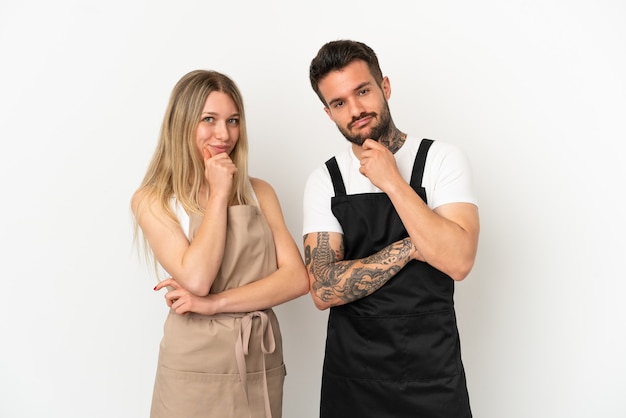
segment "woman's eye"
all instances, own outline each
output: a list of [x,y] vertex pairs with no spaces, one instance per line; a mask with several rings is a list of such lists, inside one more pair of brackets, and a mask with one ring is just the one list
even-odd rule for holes
[[238,125],[239,123],[239,119],[235,118],[231,118],[230,120],[229,118],[229,124],[234,125]]
[[205,122],[210,123],[214,121],[213,117],[207,116],[202,119]]

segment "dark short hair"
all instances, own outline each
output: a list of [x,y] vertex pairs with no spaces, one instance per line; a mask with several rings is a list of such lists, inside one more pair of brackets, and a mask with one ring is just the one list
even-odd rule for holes
[[318,85],[321,79],[333,71],[339,70],[356,60],[362,60],[367,64],[370,72],[379,85],[382,83],[383,77],[376,54],[370,47],[361,42],[349,40],[335,40],[327,43],[321,47],[316,56],[311,62],[309,72],[310,83],[313,89],[324,105],[328,106],[321,94]]

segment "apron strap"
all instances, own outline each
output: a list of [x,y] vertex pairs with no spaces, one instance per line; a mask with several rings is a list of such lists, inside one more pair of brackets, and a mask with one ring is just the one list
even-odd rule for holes
[[427,202],[427,198],[425,190],[422,186],[422,182],[427,155],[430,147],[434,141],[430,139],[422,139],[415,160],[413,167],[410,184],[426,204]]
[[335,192],[335,196],[345,196],[346,192],[344,182],[335,157],[333,157],[327,161],[326,160],[326,165],[332,180],[333,186]]
[[239,330],[235,347],[235,355],[242,385],[247,399],[248,401],[247,371],[246,369],[245,356],[248,355],[249,343],[252,332],[252,324],[254,318],[259,318],[261,322],[257,332],[261,342],[263,378],[263,384],[265,411],[266,418],[271,418],[271,413],[267,380],[265,360],[265,355],[273,353],[275,349],[275,342],[273,330],[269,317],[265,311],[256,311],[245,313],[226,313],[214,315],[213,318],[218,319],[226,317],[235,318],[239,319]]

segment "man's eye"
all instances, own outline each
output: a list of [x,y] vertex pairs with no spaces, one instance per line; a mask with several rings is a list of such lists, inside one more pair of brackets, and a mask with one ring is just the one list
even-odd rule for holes
[[343,106],[344,104],[344,102],[342,101],[338,101],[336,102],[335,102],[334,106],[335,108],[339,108]]
[[363,95],[367,94],[369,90],[367,89],[363,89],[359,91],[359,95]]

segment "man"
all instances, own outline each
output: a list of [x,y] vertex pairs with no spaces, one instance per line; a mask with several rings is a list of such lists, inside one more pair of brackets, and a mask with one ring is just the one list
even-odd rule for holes
[[310,81],[327,114],[351,144],[346,151],[332,158],[309,175],[304,193],[304,252],[314,303],[320,309],[330,308],[322,382],[320,417],[437,417],[454,418],[471,417],[453,301],[454,282],[465,279],[473,266],[478,245],[479,217],[467,158],[461,150],[450,144],[413,137],[399,130],[392,120],[388,104],[391,92],[389,78],[383,77],[375,52],[360,41],[339,40],[325,44],[310,64]]

